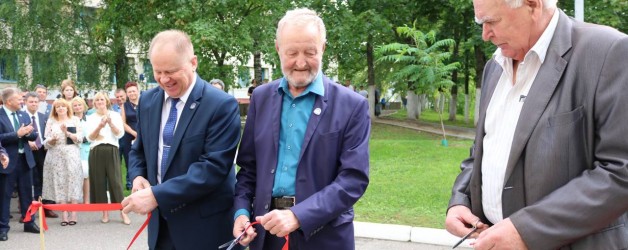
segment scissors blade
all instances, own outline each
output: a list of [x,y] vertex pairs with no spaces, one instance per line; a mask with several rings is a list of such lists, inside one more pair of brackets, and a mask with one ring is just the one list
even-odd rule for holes
[[218,249],[221,249],[227,247],[227,249],[225,250],[230,250],[241,240],[245,233],[245,231],[244,231],[233,240],[227,242],[219,246]]
[[477,231],[477,227],[474,227],[471,231],[457,242],[452,248],[453,249],[455,249],[457,247],[463,242],[470,237],[473,233]]
[[229,246],[236,240],[231,240],[219,246],[218,249],[221,249]]

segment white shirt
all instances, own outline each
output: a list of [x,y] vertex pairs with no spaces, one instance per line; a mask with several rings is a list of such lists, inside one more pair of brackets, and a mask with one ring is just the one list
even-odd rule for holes
[[[163,152],[163,131],[167,121],[170,112],[171,104],[171,99],[164,90],[164,100],[161,113],[161,120],[159,137],[158,158],[157,173],[158,173],[157,177],[158,183],[161,183],[161,175],[162,177],[161,168]],[[177,111],[177,121],[174,129],[175,133],[178,125],[178,121],[182,113],[184,107],[190,94],[196,83],[196,73],[193,79],[193,81],[188,88],[184,94],[179,99],[176,105]],[[173,151],[169,153],[174,153]]]
[[35,119],[35,122],[37,126],[38,130],[36,131],[38,134],[39,139],[43,146],[44,139],[43,136],[44,136],[44,132],[45,128],[42,128],[41,125],[38,113],[39,113],[38,111],[33,114],[29,113],[31,112],[27,110],[26,112],[29,116],[29,118],[31,121],[32,123],[32,117],[36,118]]
[[483,140],[484,150],[482,161],[482,202],[485,215],[493,224],[503,220],[502,201],[502,193],[505,183],[505,175],[514,135],[522,108],[529,91],[544,60],[558,21],[558,10],[555,10],[550,23],[534,46],[528,52],[518,66],[514,86],[513,82],[513,59],[503,56],[499,47],[494,55],[494,60],[502,67],[503,72],[498,82],[487,109],[485,124],[485,130],[486,134]]
[[[7,108],[4,104],[2,107],[6,113],[10,120],[14,128],[14,132],[15,130],[16,134],[20,127],[15,128],[14,124],[16,124],[16,122],[21,126],[24,125],[28,125],[20,123],[19,118],[16,117],[22,115],[17,111],[12,111],[8,109]],[[21,154],[24,153],[24,149],[23,148],[17,151]],[[11,115],[16,112],[16,116]],[[16,121],[14,120],[15,117],[18,120]],[[25,145],[23,146],[27,146],[29,145]]]
[[105,126],[100,130],[99,135],[102,136],[102,139],[91,140],[89,135],[91,135],[93,131],[95,131],[101,121],[103,116],[96,112],[86,117],[86,130],[87,140],[90,141],[90,150],[97,146],[101,144],[109,144],[119,148],[118,140],[124,135],[124,130],[123,123],[120,113],[109,110],[107,112],[110,117],[113,124],[118,130],[119,132],[118,134],[114,134],[109,124],[105,124]]
[[38,109],[37,111],[43,114],[46,114],[47,108],[48,110],[48,103],[45,101],[40,101],[39,104]]

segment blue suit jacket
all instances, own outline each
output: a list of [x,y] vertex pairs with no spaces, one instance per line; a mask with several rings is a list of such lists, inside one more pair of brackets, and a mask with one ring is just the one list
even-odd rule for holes
[[[19,148],[18,147],[18,142],[22,140],[27,163],[29,168],[33,168],[36,164],[31,150],[28,144],[28,141],[34,141],[37,137],[37,131],[34,131],[28,135],[23,136],[22,138],[18,138],[17,132],[14,128],[13,123],[3,108],[0,108],[0,140],[1,144],[5,149],[10,159],[8,167],[5,169],[0,168],[0,173],[9,174],[13,172],[16,167]],[[26,112],[20,110],[17,111],[19,123],[27,125],[31,123],[30,117]]]
[[138,136],[130,151],[129,174],[132,180],[139,176],[145,177],[151,184],[158,206],[153,212],[148,229],[148,242],[151,249],[155,247],[158,234],[160,216],[167,220],[171,237],[177,249],[217,249],[218,245],[232,239],[232,208],[235,180],[233,162],[240,135],[240,119],[237,101],[231,96],[213,87],[197,76],[195,84],[181,114],[176,127],[165,174],[161,184],[157,184],[158,150],[160,134],[162,105],[164,101],[164,91],[160,88],[154,88],[142,94],[137,111],[138,124],[137,129]]
[[[337,84],[323,76],[324,96],[317,96],[306,130],[296,177],[296,205],[291,209],[299,220],[301,228],[290,235],[290,242],[296,241],[300,249],[354,249],[353,219],[354,215],[352,206],[364,193],[368,185],[370,120],[367,100],[358,94],[341,85]],[[282,96],[277,90],[280,80],[256,88],[248,112],[245,128],[239,150],[237,163],[241,168],[237,175],[236,198],[234,209],[246,209],[252,212],[252,217],[266,214],[269,210],[277,162],[282,100]],[[265,233],[263,228],[257,227],[257,236],[250,246],[252,250],[262,249]]]

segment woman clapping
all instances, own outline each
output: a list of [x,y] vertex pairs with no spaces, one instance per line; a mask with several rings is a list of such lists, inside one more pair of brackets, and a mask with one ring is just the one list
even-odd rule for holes
[[[111,103],[106,92],[100,92],[95,95],[93,100],[96,111],[95,113],[87,117],[87,137],[90,142],[89,164],[90,194],[92,203],[108,203],[107,194],[107,190],[111,195],[111,203],[119,203],[124,199],[122,190],[120,164],[119,147],[118,141],[124,134],[123,122],[119,113],[110,110]],[[100,222],[105,223],[109,222],[109,216],[108,211],[104,211]],[[121,211],[121,215],[123,223],[128,225],[131,223],[129,217]]]

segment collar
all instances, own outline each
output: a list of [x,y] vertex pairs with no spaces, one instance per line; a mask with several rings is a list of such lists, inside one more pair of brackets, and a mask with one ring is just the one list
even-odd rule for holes
[[[186,91],[179,99],[180,102],[185,104],[197,81],[198,76],[195,72],[195,75],[192,82]],[[164,102],[168,101],[168,97],[169,99],[170,97],[164,90]]]
[[[300,96],[302,96],[306,95],[311,92],[320,96],[324,96],[325,91],[324,88],[322,77],[322,72],[319,71],[319,72],[316,77],[307,87],[305,91],[300,94]],[[285,95],[286,93],[290,94],[288,83],[285,77],[283,77],[280,82],[280,83],[278,87],[278,91],[282,91]]]
[[2,105],[2,107],[6,113],[8,115],[6,116],[11,116],[12,113],[16,113],[16,115],[18,111],[12,111],[7,108],[6,109],[6,105]]
[[[554,35],[556,28],[558,24],[559,14],[558,8],[556,8],[553,14],[552,18],[550,22],[538,40],[533,46],[526,54],[523,61],[527,61],[526,59],[533,53],[537,55],[541,63],[543,63],[545,58],[551,41]],[[513,60],[506,57],[501,53],[501,49],[499,47],[494,53],[493,57],[499,64],[503,66],[507,60]]]

